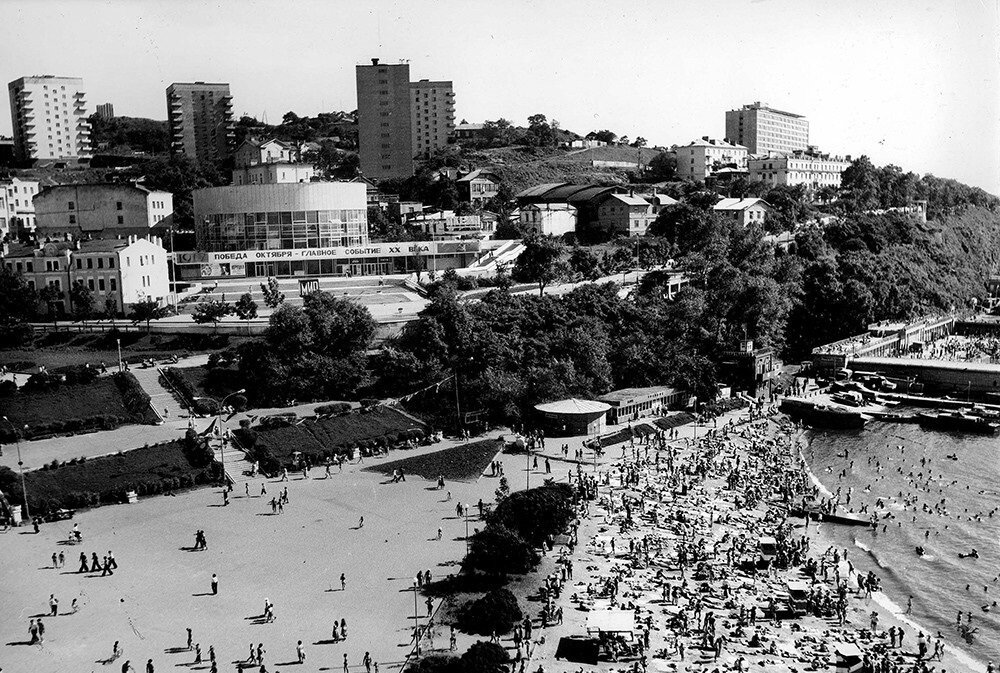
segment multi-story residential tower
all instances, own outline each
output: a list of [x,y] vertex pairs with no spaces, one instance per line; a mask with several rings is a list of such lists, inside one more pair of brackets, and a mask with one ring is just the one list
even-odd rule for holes
[[372,65],[360,65],[356,67],[358,108],[359,158],[362,172],[366,177],[374,179],[393,178],[405,178],[413,175],[413,150],[410,96],[409,65],[404,63],[391,65],[379,63],[379,59],[372,59]]
[[229,83],[214,83],[196,82],[192,83],[172,83],[166,91],[168,121],[171,137],[171,151],[175,154],[187,154],[200,162],[215,163],[227,159],[234,151],[235,135]]
[[431,81],[425,79],[410,83],[411,103],[411,120],[413,156],[426,159],[435,149],[446,146],[450,135],[455,127],[454,98],[453,85],[451,81]]
[[15,151],[17,161],[84,159],[91,156],[90,128],[87,120],[86,97],[82,78],[62,77],[46,75],[19,78],[8,84]]
[[391,65],[379,63],[379,59],[372,59],[372,65],[359,65],[356,69],[358,105],[359,154],[362,172],[370,179],[405,178],[413,174],[413,158],[427,156],[434,150],[447,144],[449,135],[454,127],[454,95],[452,82],[423,80],[411,83],[409,77],[409,65],[405,63]]
[[111,102],[96,105],[96,113],[102,120],[111,120],[115,117],[113,104]]
[[745,146],[751,155],[767,154],[771,152],[790,153],[796,150],[806,150],[809,144],[809,122],[804,116],[771,108],[765,103],[755,102],[739,109],[726,111],[726,140],[735,144]]

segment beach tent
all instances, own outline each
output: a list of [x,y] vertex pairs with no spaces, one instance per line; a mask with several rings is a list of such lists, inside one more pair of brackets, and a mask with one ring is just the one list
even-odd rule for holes
[[593,634],[622,636],[631,639],[635,631],[635,621],[634,610],[601,610],[590,612],[587,617],[587,632]]
[[863,662],[863,653],[856,645],[847,643],[839,643],[834,645],[834,651],[836,655],[836,673],[852,673],[862,670]]

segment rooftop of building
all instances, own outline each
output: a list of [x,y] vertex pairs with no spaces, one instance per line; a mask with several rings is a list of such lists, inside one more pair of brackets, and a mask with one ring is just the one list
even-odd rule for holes
[[23,76],[10,82],[9,85],[13,85],[19,82],[29,82],[58,80],[80,82],[84,80],[80,77],[62,76],[46,74],[44,75],[37,75]]
[[619,194],[621,193],[615,193],[608,195],[608,199],[616,200],[630,206],[648,206],[649,202],[644,198],[642,196],[631,193]]
[[171,193],[164,190],[154,190],[137,183],[131,182],[113,183],[115,182],[103,182],[101,183],[84,183],[62,184],[50,184],[45,186],[39,191],[38,196],[59,190],[96,189],[135,189],[146,194],[167,194]]
[[475,179],[480,178],[489,178],[499,182],[499,177],[493,170],[486,168],[474,170],[467,174],[457,179],[457,182],[470,182]]
[[620,402],[642,397],[664,394],[664,395],[676,392],[676,389],[664,386],[655,386],[651,387],[644,387],[628,388],[612,391],[598,397],[598,400],[606,402]]
[[767,202],[760,198],[722,198],[713,208],[714,210],[725,211],[742,211],[759,204],[769,208],[772,207]]
[[[95,254],[108,253],[123,249],[139,240],[150,240],[142,237],[130,236],[125,238],[105,239],[96,239],[69,241],[49,241],[35,245],[27,245],[19,243],[9,244],[3,257],[8,258],[47,257],[63,257],[67,251],[83,254]],[[159,240],[155,238],[151,241],[160,246]]]
[[772,108],[765,103],[758,101],[750,104],[746,104],[741,108],[730,111],[733,112],[737,112],[745,110],[763,110],[795,118],[804,118],[804,115],[793,113]]
[[692,147],[715,147],[741,150],[746,150],[748,149],[744,146],[731,143],[726,140],[719,140],[710,138],[707,136],[703,136],[702,138],[694,140],[686,145],[681,146],[677,146],[673,149]]
[[603,402],[572,398],[564,400],[535,405],[535,409],[542,412],[549,413],[573,415],[580,414],[597,414],[606,412],[610,410],[610,406]]

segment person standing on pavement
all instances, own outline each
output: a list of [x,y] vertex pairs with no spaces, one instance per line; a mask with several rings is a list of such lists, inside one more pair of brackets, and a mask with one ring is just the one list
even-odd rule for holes
[[211,590],[213,595],[218,595],[218,590],[219,582],[216,574],[213,573],[211,580]]

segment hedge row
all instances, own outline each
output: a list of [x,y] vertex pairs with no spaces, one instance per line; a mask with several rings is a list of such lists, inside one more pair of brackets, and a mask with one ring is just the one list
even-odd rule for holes
[[218,481],[218,476],[214,474],[213,469],[206,469],[200,471],[168,478],[146,481],[139,481],[98,491],[74,491],[58,496],[50,496],[39,500],[29,499],[31,511],[42,514],[60,509],[77,509],[112,504],[119,504],[126,501],[128,492],[133,490],[140,496],[150,496],[205,484],[210,484]]
[[164,377],[181,393],[190,409],[198,415],[212,415],[218,412],[219,405],[214,399],[201,397],[197,388],[188,378],[183,368],[164,368],[162,372]]
[[128,412],[138,419],[145,418],[150,406],[151,399],[133,374],[129,372],[120,372],[113,375],[113,379],[118,387],[122,394],[124,406]]

